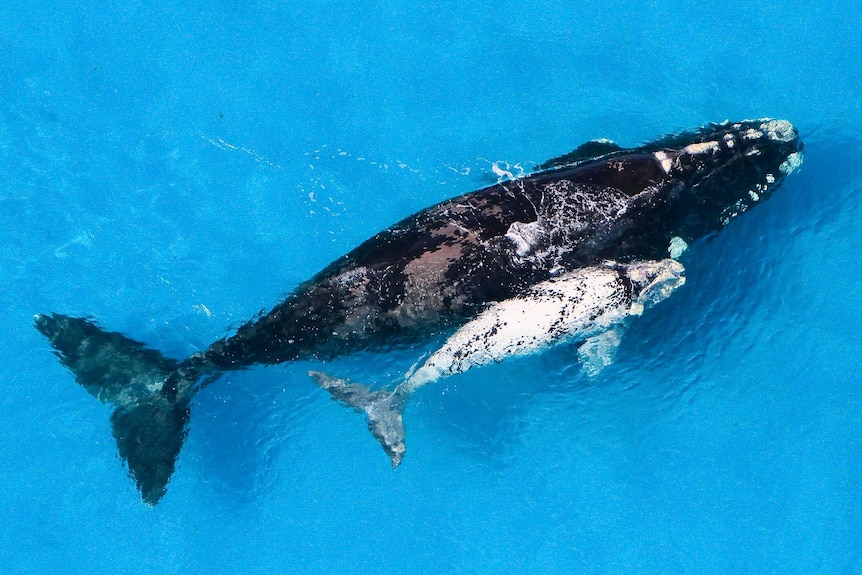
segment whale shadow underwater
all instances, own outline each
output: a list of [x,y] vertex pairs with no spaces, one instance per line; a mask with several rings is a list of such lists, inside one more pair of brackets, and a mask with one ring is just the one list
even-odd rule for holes
[[90,394],[114,407],[110,422],[120,455],[146,503],[154,506],[164,495],[187,431],[192,398],[226,372],[296,360],[329,361],[339,356],[422,344],[442,335],[449,338],[392,388],[376,389],[319,371],[309,372],[315,382],[339,401],[365,414],[369,429],[397,468],[405,454],[403,411],[410,396],[427,383],[483,365],[538,352],[563,343],[575,343],[584,372],[592,376],[610,363],[628,322],[666,298],[686,282],[680,257],[691,242],[717,233],[733,219],[764,200],[801,164],[803,146],[796,129],[786,120],[762,119],[708,125],[627,149],[606,140],[595,140],[538,166],[536,173],[452,198],[413,214],[370,238],[305,282],[267,313],[246,322],[235,333],[180,361],[85,319],[55,313],[35,315],[35,327],[48,338],[61,362]]

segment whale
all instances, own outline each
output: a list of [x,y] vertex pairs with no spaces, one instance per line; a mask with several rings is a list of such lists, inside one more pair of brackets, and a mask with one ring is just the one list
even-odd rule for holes
[[446,338],[441,348],[394,389],[376,389],[315,370],[313,380],[338,400],[366,414],[369,427],[396,467],[404,457],[403,411],[408,397],[425,384],[503,359],[533,353],[568,342],[579,345],[586,373],[594,373],[610,359],[610,350],[629,320],[668,296],[684,282],[682,263],[688,245],[727,228],[737,217],[766,200],[803,161],[803,145],[797,129],[787,120],[761,119],[707,124],[626,149],[608,140],[594,140],[537,166],[534,173],[451,198],[415,213],[374,235],[303,283],[269,311],[242,324],[235,332],[184,359],[172,359],[143,343],[101,327],[93,320],[55,312],[35,314],[34,323],[63,365],[87,392],[113,408],[109,421],[118,452],[145,503],[155,506],[165,495],[188,428],[193,398],[227,372],[299,360],[322,363],[357,352],[384,353]]

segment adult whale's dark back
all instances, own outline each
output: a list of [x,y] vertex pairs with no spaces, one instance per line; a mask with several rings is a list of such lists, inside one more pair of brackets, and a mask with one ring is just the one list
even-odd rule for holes
[[766,198],[801,161],[801,143],[794,127],[787,121],[767,119],[711,125],[626,150],[605,141],[592,142],[540,166],[549,169],[521,179],[503,182],[429,207],[378,233],[304,283],[268,313],[241,326],[235,334],[180,362],[116,333],[104,331],[88,320],[56,314],[36,315],[36,328],[48,337],[61,360],[92,395],[116,406],[110,421],[118,447],[146,502],[154,505],[164,494],[186,431],[191,397],[225,371],[298,359],[328,359],[353,352],[420,341],[463,324],[491,303],[509,299],[528,287],[554,276],[607,260],[625,262],[662,259],[677,246],[718,231],[734,217]]

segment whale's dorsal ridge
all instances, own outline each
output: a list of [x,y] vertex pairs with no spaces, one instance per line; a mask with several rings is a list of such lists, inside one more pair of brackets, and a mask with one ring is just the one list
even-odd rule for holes
[[573,150],[565,154],[552,158],[537,166],[538,169],[543,170],[572,164],[623,150],[619,145],[608,139],[601,138],[585,142]]

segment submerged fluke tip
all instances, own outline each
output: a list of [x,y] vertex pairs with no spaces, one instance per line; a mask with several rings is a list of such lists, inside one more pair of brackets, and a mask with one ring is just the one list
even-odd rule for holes
[[404,440],[405,434],[402,415],[405,403],[405,396],[398,391],[374,390],[365,385],[334,377],[318,371],[309,371],[308,374],[316,384],[329,392],[334,400],[365,414],[369,430],[381,445],[389,457],[393,470],[399,466],[404,456],[406,449]]

